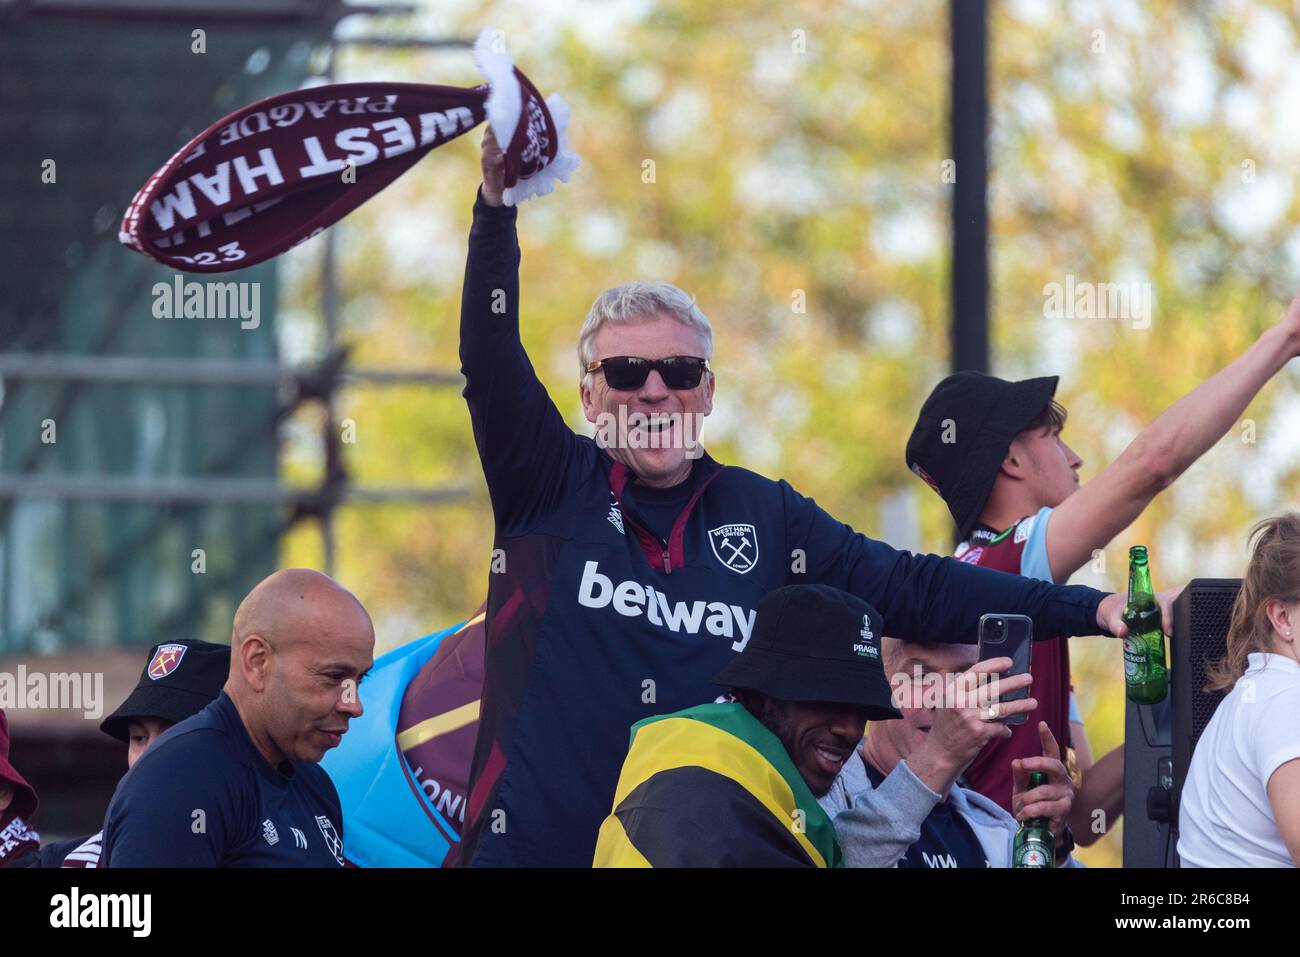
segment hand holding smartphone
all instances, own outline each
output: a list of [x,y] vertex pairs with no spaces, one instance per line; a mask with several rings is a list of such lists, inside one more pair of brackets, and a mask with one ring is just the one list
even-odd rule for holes
[[[980,619],[978,629],[978,661],[984,661],[994,658],[1007,657],[1012,659],[1013,663],[1011,670],[998,673],[1000,678],[1029,673],[1031,663],[1033,622],[1028,616],[1014,614],[985,614]],[[1000,701],[1010,701],[1028,698],[1030,691],[1029,686],[1000,696]],[[1010,716],[1000,720],[1009,725],[1023,724],[1027,717],[1023,713]]]

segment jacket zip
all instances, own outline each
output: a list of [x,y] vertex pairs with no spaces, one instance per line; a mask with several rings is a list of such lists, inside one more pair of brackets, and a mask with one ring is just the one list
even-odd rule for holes
[[630,513],[625,510],[623,512],[625,522],[630,525],[640,538],[644,541],[655,542],[659,547],[664,571],[667,575],[672,573],[669,547],[667,542],[660,539],[652,534],[639,523],[632,518]]
[[[669,543],[650,533],[635,517],[634,513],[628,510],[619,493],[623,486],[622,482],[615,483],[611,482],[611,486],[616,502],[625,521],[635,532],[643,545],[647,542],[658,544],[665,574],[672,574],[671,557]],[[679,517],[678,522],[690,513],[708,485],[723,470],[719,467],[702,481]]]

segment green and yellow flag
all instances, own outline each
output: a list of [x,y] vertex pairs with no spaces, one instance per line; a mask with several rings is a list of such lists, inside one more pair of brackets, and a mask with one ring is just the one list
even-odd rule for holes
[[633,726],[630,748],[617,787],[613,810],[600,827],[594,867],[697,867],[794,866],[843,867],[842,857],[831,820],[820,807],[778,738],[738,703],[704,705],[644,720]]

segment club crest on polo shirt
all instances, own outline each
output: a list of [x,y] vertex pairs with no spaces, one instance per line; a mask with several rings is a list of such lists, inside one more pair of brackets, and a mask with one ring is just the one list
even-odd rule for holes
[[334,826],[328,816],[318,814],[315,819],[325,839],[327,847],[341,867],[344,863],[342,852],[342,843]]
[[875,642],[875,638],[868,615],[863,615],[863,627],[858,633],[860,641],[854,643],[853,650],[858,656],[879,660],[879,648]]
[[177,670],[188,647],[182,644],[168,643],[159,646],[148,666],[147,673],[150,679],[157,680],[168,676]]
[[751,524],[732,524],[718,527],[709,531],[709,540],[715,556],[728,569],[743,575],[755,567],[758,557],[758,547],[755,527]]
[[278,832],[273,822],[268,818],[262,822],[262,835],[269,846],[275,846],[279,841],[279,837]]

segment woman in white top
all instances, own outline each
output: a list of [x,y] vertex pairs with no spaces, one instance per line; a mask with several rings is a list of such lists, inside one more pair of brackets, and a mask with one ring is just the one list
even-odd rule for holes
[[1209,670],[1208,690],[1229,689],[1197,743],[1180,800],[1178,853],[1183,867],[1294,867],[1300,860],[1300,648],[1300,515],[1294,512],[1259,523],[1252,532],[1255,546],[1233,610],[1224,659]]

